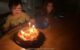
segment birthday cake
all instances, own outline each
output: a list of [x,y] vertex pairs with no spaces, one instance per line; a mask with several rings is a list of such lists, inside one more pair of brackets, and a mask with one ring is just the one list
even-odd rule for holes
[[38,30],[35,26],[35,25],[28,24],[30,25],[28,26],[23,28],[18,32],[17,33],[14,37],[13,39],[15,43],[24,48],[37,48],[41,46],[45,40],[45,37],[43,33]]
[[39,34],[39,32],[34,25],[31,27],[26,27],[19,31],[18,36],[20,38],[24,41],[31,41],[36,40]]

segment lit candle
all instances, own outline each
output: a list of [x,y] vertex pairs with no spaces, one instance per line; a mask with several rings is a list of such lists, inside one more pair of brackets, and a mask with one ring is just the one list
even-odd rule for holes
[[33,31],[35,31],[35,25],[32,26]]
[[27,23],[29,24],[29,29],[31,26],[31,22]]
[[36,39],[38,35],[38,31],[35,26],[36,25],[31,25],[30,21],[28,24],[29,24],[29,27],[22,30],[20,32],[21,35],[19,37],[23,39],[24,41],[28,41],[28,40],[32,41]]

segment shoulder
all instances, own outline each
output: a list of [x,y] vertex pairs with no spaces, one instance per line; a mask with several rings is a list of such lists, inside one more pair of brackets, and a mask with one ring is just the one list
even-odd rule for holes
[[28,13],[23,11],[22,14],[27,15],[28,15]]
[[27,18],[29,18],[29,16],[26,12],[22,12],[22,17]]
[[22,12],[22,16],[27,20],[29,20],[30,16],[29,17],[28,13],[24,12]]
[[12,17],[12,15],[8,15],[7,20],[12,20],[13,15]]

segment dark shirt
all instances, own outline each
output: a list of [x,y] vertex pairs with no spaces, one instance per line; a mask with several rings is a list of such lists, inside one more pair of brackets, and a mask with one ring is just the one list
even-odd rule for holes
[[46,28],[49,24],[49,15],[44,13],[41,13],[41,12],[37,14],[35,18],[36,18],[36,25],[37,27],[42,29]]

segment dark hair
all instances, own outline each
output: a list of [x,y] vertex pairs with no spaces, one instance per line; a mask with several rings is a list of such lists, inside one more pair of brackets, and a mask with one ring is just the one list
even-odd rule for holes
[[9,0],[9,1],[8,5],[10,9],[14,6],[17,6],[19,3],[22,7],[23,6],[22,3],[22,1],[20,0]]
[[52,3],[53,5],[54,11],[53,9],[51,13],[55,11],[55,5],[54,1],[50,0],[48,0],[44,2],[42,10],[44,13],[47,13],[47,9],[46,8],[48,4],[48,3]]

